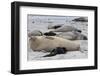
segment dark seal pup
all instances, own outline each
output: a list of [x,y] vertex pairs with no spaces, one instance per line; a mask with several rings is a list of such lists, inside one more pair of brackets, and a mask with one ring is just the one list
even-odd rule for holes
[[49,57],[54,56],[58,54],[64,54],[68,51],[63,47],[56,47],[58,48],[54,49],[50,52],[51,53],[42,57]]

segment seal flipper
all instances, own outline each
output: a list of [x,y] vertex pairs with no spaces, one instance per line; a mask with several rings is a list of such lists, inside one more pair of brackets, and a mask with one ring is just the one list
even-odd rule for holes
[[57,54],[57,50],[55,49],[53,50],[52,50],[50,54],[43,56],[44,57],[48,57],[55,56]]

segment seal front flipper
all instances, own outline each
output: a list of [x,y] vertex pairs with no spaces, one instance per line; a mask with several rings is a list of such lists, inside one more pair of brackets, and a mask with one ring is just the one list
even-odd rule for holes
[[43,56],[44,57],[48,57],[55,56],[57,54],[57,50],[55,49],[53,50],[52,50],[50,54]]

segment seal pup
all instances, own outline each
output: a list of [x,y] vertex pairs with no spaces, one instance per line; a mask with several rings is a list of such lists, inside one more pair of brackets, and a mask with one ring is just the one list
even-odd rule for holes
[[58,47],[54,49],[50,52],[51,53],[42,57],[49,57],[54,56],[58,54],[64,54],[68,51],[64,48],[62,47]]

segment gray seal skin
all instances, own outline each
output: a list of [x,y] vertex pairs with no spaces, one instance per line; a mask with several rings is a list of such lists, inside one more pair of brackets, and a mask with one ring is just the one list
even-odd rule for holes
[[84,17],[80,17],[75,19],[71,21],[73,21],[80,22],[78,21],[83,22],[88,22],[88,18]]
[[[54,25],[54,26],[49,26],[48,29],[54,29],[52,30],[52,33],[55,33],[57,37],[58,36],[58,37],[61,37],[66,39],[69,39],[69,40],[87,40],[87,37],[81,33],[82,31],[72,26],[69,26],[67,25],[66,27],[65,25]],[[48,33],[48,35],[50,35],[50,33]],[[59,32],[59,34],[56,33]],[[47,33],[46,34],[47,34]]]
[[59,24],[57,25],[53,25],[55,26],[50,25],[49,24],[48,29],[55,29],[59,28],[64,24]]
[[[62,25],[57,25],[59,26],[56,25],[54,26],[48,26],[49,28],[47,29],[54,29],[51,31],[56,32],[63,32],[76,31],[80,32],[82,31],[74,27],[70,26],[66,25],[68,26]],[[58,28],[55,28],[56,27]]]
[[56,36],[60,37],[71,40],[76,40],[77,36],[78,35],[74,34],[74,32],[62,32],[64,33],[60,33]]
[[42,36],[43,35],[41,31],[37,30],[35,30],[33,31],[29,33],[28,32],[28,37],[35,36]]
[[76,31],[71,31],[73,32],[65,32],[57,34],[58,37],[60,37],[71,40],[87,40],[87,37],[84,35]]
[[55,36],[60,37],[65,39],[74,40],[87,40],[87,37],[81,33],[76,31],[66,32],[59,32],[57,35],[57,32],[50,32],[52,31],[44,33],[45,36]]

